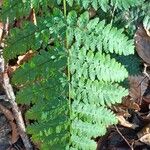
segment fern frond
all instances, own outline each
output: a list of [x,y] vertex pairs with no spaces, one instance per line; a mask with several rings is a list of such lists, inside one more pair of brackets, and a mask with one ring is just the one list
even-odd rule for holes
[[127,1],[121,0],[111,0],[111,4],[114,6],[116,6],[121,9],[128,9],[128,8],[136,6],[143,3],[143,0],[135,1],[137,0],[125,0]]
[[[8,1],[4,1],[3,4],[1,15],[1,17],[5,22],[6,20],[6,19],[8,16],[10,20],[9,20],[10,22],[17,18],[19,18],[27,15],[28,14],[29,16],[30,8],[30,1],[25,1],[25,2],[18,0],[10,1],[12,0],[6,0]],[[19,8],[21,9],[18,9]]]
[[[63,31],[61,30],[65,28],[64,18],[62,13],[59,9],[55,9],[54,8],[53,13],[51,16],[47,16],[45,21],[45,17],[37,18],[38,26],[37,26],[32,23],[26,21],[22,26],[21,28],[15,28],[11,30],[10,31],[10,35],[7,40],[6,43],[7,46],[5,47],[4,51],[4,55],[7,61],[11,59],[14,59],[17,55],[21,55],[28,51],[29,50],[36,51],[39,49],[45,49],[45,47],[47,47],[50,42],[50,39],[53,38],[53,40],[57,39],[59,33],[59,39],[60,37],[65,35],[65,32],[61,32]],[[55,20],[53,20],[53,15],[55,16]],[[56,29],[57,27],[57,31]]]
[[[115,124],[117,123],[117,119],[115,118],[115,114],[113,112],[106,108],[102,106],[102,107],[81,102],[75,101],[72,105],[72,109],[73,113],[72,114],[72,118],[76,118],[74,117],[79,116],[79,119],[81,119],[90,123],[96,123],[101,126],[105,126],[101,128],[105,130],[101,130],[101,134],[102,136],[105,132],[104,131],[106,131],[106,127],[110,125],[111,124]],[[110,117],[105,117],[108,116]],[[103,115],[104,114],[106,115]]]
[[110,55],[106,54],[108,55],[103,54],[100,52],[98,52],[94,54],[94,51],[90,50],[88,50],[84,47],[83,47],[79,50],[75,44],[70,50],[71,55],[71,59],[70,70],[73,75],[75,71],[77,75],[78,73],[78,77],[80,77],[82,76],[86,78],[90,78],[93,81],[98,78],[100,80],[106,81],[110,81],[114,82],[115,81],[119,82],[124,80],[128,75],[128,74],[125,68],[120,63],[116,62],[116,60],[110,58]]
[[[76,41],[76,45],[80,48],[82,46],[86,48],[88,50],[90,49],[94,51],[96,49],[101,52],[104,51],[107,53],[115,53],[120,55],[122,54],[126,55],[133,54],[134,52],[134,44],[133,40],[129,40],[128,37],[123,34],[123,30],[116,30],[118,29],[111,26],[113,25],[110,24],[106,25],[104,20],[100,22],[98,18],[92,19],[94,20],[89,20],[89,16],[88,12],[86,12],[80,16],[77,22],[77,27],[74,27],[74,31],[70,28],[66,31],[68,31],[68,39],[74,39],[73,38],[73,34],[74,36]],[[70,22],[75,22],[76,17],[75,12],[70,12],[67,19]],[[71,44],[72,41],[69,40],[69,43],[67,44]]]
[[[69,136],[68,128],[70,123],[69,120],[69,115],[68,104],[66,94],[68,90],[67,86],[64,79],[63,80],[63,75],[62,71],[66,62],[66,58],[62,51],[53,50],[53,51],[49,49],[48,51],[42,51],[38,54],[31,60],[23,65],[20,69],[18,69],[14,76],[13,80],[16,85],[21,85],[23,86],[17,94],[16,99],[18,103],[31,104],[34,106],[26,113],[26,118],[37,121],[26,129],[29,131],[27,132],[33,135],[32,137],[33,141],[41,141],[42,144],[41,149],[48,150],[50,146],[51,148],[56,147],[60,148],[65,147],[68,140]],[[47,76],[44,76],[46,72]],[[18,81],[16,80],[18,77]],[[64,59],[64,64],[63,62]]]
[[[32,103],[37,103],[37,102],[42,100],[45,96],[48,99],[54,99],[53,97],[59,93],[61,95],[65,94],[64,91],[65,90],[67,90],[67,86],[61,86],[59,85],[62,84],[60,85],[65,84],[68,82],[65,83],[65,79],[64,81],[61,81],[61,76],[56,76],[51,79],[47,79],[44,81],[37,81],[36,83],[32,83],[31,85],[26,86],[19,91],[16,98],[19,103],[23,103],[27,104]],[[26,97],[28,94],[28,98]],[[48,92],[51,91],[51,93]]]
[[49,150],[49,148],[55,149],[57,147],[65,148],[66,146],[66,142],[67,142],[69,137],[68,132],[68,121],[60,120],[62,121],[57,120],[60,122],[58,122],[55,124],[54,124],[50,121],[46,123],[35,123],[30,125],[27,129],[29,133],[33,135],[32,138],[33,141],[41,141],[42,143],[42,145],[41,150]]
[[9,17],[9,21],[12,22],[16,19],[21,19],[30,15],[31,9],[31,4],[32,6],[35,10],[35,12],[39,13],[38,12],[39,10],[46,11],[44,12],[48,11],[48,8],[51,7],[53,8],[57,3],[55,1],[51,0],[50,1],[48,0],[31,0],[33,1],[27,0],[16,0],[10,1],[12,0],[6,0],[8,1],[4,1],[3,4],[2,10],[0,15],[4,22],[5,22],[7,17]]
[[[22,11],[23,15],[27,15],[30,11],[31,2],[35,10],[37,9],[39,14],[37,18],[37,27],[27,21],[23,22],[21,29],[18,28],[11,30],[9,38],[5,41],[7,46],[4,51],[4,55],[7,61],[11,59],[15,58],[19,55],[23,54],[30,49],[36,52],[36,56],[21,66],[15,73],[12,80],[15,85],[19,87],[21,91],[17,92],[16,99],[18,103],[32,105],[31,109],[25,114],[28,119],[34,120],[34,123],[28,126],[28,131],[32,136],[33,141],[42,142],[41,149],[45,150],[54,149],[71,149],[92,150],[96,149],[96,142],[92,139],[98,136],[104,135],[108,126],[112,124],[116,124],[117,120],[113,112],[107,108],[113,104],[121,102],[121,98],[127,94],[127,90],[119,85],[128,75],[128,73],[123,65],[112,58],[113,54],[122,55],[134,54],[134,42],[131,40],[124,34],[122,29],[118,29],[112,26],[112,24],[106,24],[104,20],[101,21],[97,18],[90,20],[89,14],[87,11],[78,17],[77,13],[75,11],[71,11],[66,18],[59,9],[52,9],[54,10],[52,14],[46,14],[45,10],[49,9],[49,5],[47,0],[41,1],[26,1],[24,2],[16,0],[11,3],[11,1],[5,2],[3,12],[10,10],[12,14],[5,13],[9,16],[8,17],[12,16],[12,20],[24,17],[19,13]],[[91,6],[97,9],[100,7],[105,11],[110,7],[115,7],[127,9],[131,6],[136,6],[142,1],[129,0],[125,1],[121,0],[92,0],[70,0],[72,1],[66,0],[71,7],[75,2],[82,7],[87,8]],[[53,1],[51,8],[57,3],[61,4],[62,0]],[[68,73],[69,82],[68,84],[66,74]],[[15,10],[19,6],[21,6],[21,10]],[[68,70],[65,69],[67,65]],[[67,62],[67,56],[68,60],[69,65]],[[68,94],[69,96],[69,103],[68,100]]]
[[[76,3],[81,6],[85,9],[89,8],[91,5],[96,11],[99,7],[100,8],[104,11],[106,12],[110,7],[110,6],[114,6],[119,8],[120,9],[124,9],[126,10],[130,8],[131,7],[136,6],[142,3],[144,1],[142,0],[137,1],[135,0],[110,0],[112,1],[106,0],[91,0],[93,1],[89,0],[66,0],[69,5],[72,6],[73,6],[74,3]],[[61,2],[61,0],[59,0],[58,4],[62,3]]]
[[[35,56],[32,60],[27,63],[23,65],[22,64],[22,68],[18,69],[13,77],[13,79],[14,83],[19,85],[20,84],[24,85],[25,84],[31,84],[31,82],[36,82],[39,80],[45,80],[56,75],[56,72],[61,73],[61,71],[66,63],[66,57],[64,52],[64,57],[63,55],[63,51],[60,56],[60,53],[61,49],[59,49],[59,51],[56,49],[51,52],[41,51],[38,55]],[[52,67],[52,69],[49,69],[50,64]],[[57,74],[57,78],[58,76],[60,74]],[[40,73],[39,71],[40,68]],[[48,50],[50,51],[50,49]],[[46,73],[46,77],[45,75]]]
[[[110,106],[112,104],[119,103],[121,102],[121,98],[128,94],[128,91],[121,87],[116,84],[109,83],[96,80],[94,81],[89,80],[86,78],[81,78],[79,79],[74,76],[72,77],[74,78],[72,81],[72,89],[71,93],[73,99],[74,98],[78,101],[82,101],[86,103],[87,102],[91,104],[102,105],[106,105]],[[109,95],[108,93],[109,91]],[[78,80],[80,81],[77,81]]]
[[[69,68],[71,73],[71,98],[74,100],[72,104],[72,122],[71,126],[73,131],[72,132],[72,136],[75,137],[71,142],[71,147],[79,149],[84,149],[85,145],[88,147],[85,149],[93,149],[94,144],[91,145],[87,143],[81,142],[81,137],[88,140],[99,135],[103,135],[106,133],[106,129],[109,125],[117,123],[117,120],[114,114],[109,110],[104,107],[109,106],[113,104],[121,102],[122,97],[128,94],[128,91],[124,88],[115,83],[120,82],[124,80],[128,75],[128,74],[124,66],[120,63],[119,63],[107,53],[115,53],[119,55],[123,54],[128,55],[134,53],[133,41],[128,39],[122,32],[124,30],[117,30],[117,28],[113,28],[110,24],[106,25],[105,21],[101,21],[97,18],[89,21],[89,14],[86,12],[77,19],[77,14],[73,11],[68,15],[69,27],[67,31],[70,47],[69,51],[70,53],[70,64]],[[73,20],[77,20],[77,24],[70,25],[70,22],[76,22]],[[89,130],[93,127],[93,131]],[[74,39],[71,42],[70,38]],[[73,26],[73,31],[71,26]]]
[[[65,112],[66,116],[68,112],[67,113],[67,109],[68,107],[66,101],[65,103],[65,98],[64,100],[62,96],[60,100],[60,98],[53,100],[52,99],[50,104],[46,99],[42,99],[42,100],[37,102],[34,106],[30,108],[26,114],[26,116],[28,119],[40,121],[44,121],[46,122],[48,120],[53,120],[57,118],[57,116],[58,116],[64,113],[65,111],[66,113]],[[42,105],[44,107],[39,107]],[[57,101],[57,103],[54,102]],[[64,101],[62,101],[63,99]]]
[[[35,40],[34,34],[36,30],[36,26],[30,23],[27,24],[26,23],[22,29],[22,33],[21,31],[20,33],[21,29],[12,29],[10,33],[11,37],[10,35],[9,38],[7,40],[6,44],[7,46],[4,51],[4,55],[7,61],[8,60],[12,58],[15,58],[17,55],[25,53],[26,51],[31,49],[34,50],[39,48],[38,43],[37,45],[33,44],[36,43]],[[30,29],[32,28],[33,30]],[[11,51],[10,49],[11,47]]]
[[[117,118],[116,120],[114,113],[109,110],[103,107],[98,107],[94,105],[91,105],[83,103],[79,103],[76,101],[74,101],[72,105],[72,125],[71,127],[73,139],[71,137],[72,147],[80,149],[84,149],[84,145],[86,148],[87,149],[91,149],[94,147],[96,147],[96,142],[94,145],[94,142],[89,140],[91,139],[90,138],[104,135],[106,131],[106,127],[110,125],[111,124],[116,124],[117,122]],[[85,142],[88,142],[81,139],[85,139],[90,141],[88,143]],[[80,141],[82,142],[79,142]]]
[[96,149],[96,145],[94,141],[90,140],[87,138],[83,136],[81,136],[85,138],[82,138],[74,135],[72,135],[70,140],[73,141],[72,147],[69,149],[72,150],[82,149],[91,150],[95,150]]
[[143,20],[143,26],[147,29],[149,30],[150,28],[150,17],[149,16],[145,16]]

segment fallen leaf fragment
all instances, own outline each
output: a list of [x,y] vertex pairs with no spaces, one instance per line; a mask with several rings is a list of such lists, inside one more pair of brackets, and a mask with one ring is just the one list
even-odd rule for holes
[[148,78],[140,75],[138,76],[130,76],[129,79],[129,83],[130,87],[129,92],[130,97],[136,102],[139,103],[141,103],[143,96],[148,86]]
[[140,107],[137,103],[130,99],[132,98],[128,95],[128,96],[123,97],[122,99],[122,103],[115,106],[112,106],[113,111],[115,112],[117,116],[122,116],[126,118],[131,117],[131,115],[128,110],[131,109],[135,111],[140,111]]
[[12,145],[13,144],[19,139],[19,133],[18,132],[16,123],[14,122],[14,118],[12,112],[2,105],[0,103],[0,109],[5,116],[8,120],[12,130],[11,141]]
[[144,127],[140,132],[137,133],[139,134],[137,134],[140,141],[148,145],[150,145],[150,123]]
[[138,127],[138,125],[134,124],[131,123],[126,120],[125,119],[123,116],[119,115],[118,114],[117,118],[120,124],[121,125],[128,128],[134,129]]
[[147,95],[143,97],[143,100],[149,104],[150,104],[150,95]]
[[9,65],[7,68],[7,72],[10,77],[14,72],[15,72],[18,67],[19,69],[19,65],[17,64],[13,66]]
[[14,27],[21,28],[22,26],[22,19],[20,18],[18,18],[14,20],[13,28]]
[[31,11],[29,16],[29,20],[35,24],[33,25],[37,25],[36,17],[34,8],[31,8]]
[[0,0],[0,8],[2,6],[3,2],[3,0]]
[[32,50],[29,50],[28,52],[23,55],[18,56],[18,59],[17,64],[20,65],[27,61],[31,59],[35,54]]
[[129,96],[127,96],[123,98],[122,105],[128,109],[131,109],[139,111],[140,109],[139,105],[134,101],[130,99],[132,98]]
[[148,134],[147,134],[141,137],[139,140],[144,143],[148,145],[150,145],[150,133]]
[[11,122],[10,123],[12,129],[11,142],[12,144],[16,143],[19,138],[19,136],[16,124],[17,123]]
[[18,56],[18,59],[16,64],[12,66],[13,65],[9,65],[7,68],[7,72],[10,77],[20,66],[21,65],[32,58],[34,56],[35,56],[36,53],[31,50],[28,51],[28,52],[23,55]]
[[149,36],[147,31],[143,26],[139,26],[141,27],[138,27],[137,31],[136,31],[134,39],[135,39],[135,44],[136,50],[138,54],[142,59],[142,60],[148,64],[149,66],[150,64],[150,36]]
[[3,36],[3,32],[4,26],[2,22],[0,22],[0,42],[2,40]]
[[6,117],[9,121],[14,121],[14,118],[12,112],[11,114],[11,110],[10,112],[7,108],[0,104],[0,110]]

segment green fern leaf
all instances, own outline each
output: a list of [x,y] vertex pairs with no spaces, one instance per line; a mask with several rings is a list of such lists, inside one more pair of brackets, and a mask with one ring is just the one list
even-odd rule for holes
[[110,53],[114,53],[114,52],[120,55],[122,54],[126,55],[133,54],[134,52],[134,44],[133,40],[128,40],[127,35],[126,37],[123,33],[122,34],[123,30],[117,30],[117,29],[112,27],[111,24],[105,25],[105,21],[101,21],[100,23],[98,18],[89,21],[89,16],[88,12],[86,12],[79,17],[79,21],[77,23],[77,27],[73,30],[75,30],[74,34],[76,41],[77,46],[80,47],[81,45],[85,47],[87,48],[85,49],[95,49],[96,46],[98,49],[98,50],[102,51],[102,49],[107,53],[112,52]]
[[[96,142],[92,139],[105,134],[108,126],[117,123],[117,119],[114,113],[107,108],[113,104],[121,102],[122,97],[128,94],[127,90],[118,84],[128,77],[128,73],[124,66],[113,57],[114,54],[119,55],[129,55],[134,53],[134,45],[133,40],[129,40],[127,36],[123,34],[123,30],[112,27],[112,24],[106,24],[104,20],[97,18],[90,20],[89,12],[84,13],[78,17],[77,13],[74,11],[69,12],[66,18],[64,16],[62,12],[58,9],[56,3],[61,4],[63,0],[51,1],[50,5],[48,0],[33,1],[25,1],[25,2],[14,0],[11,4],[11,1],[4,2],[4,8],[1,13],[3,13],[8,10],[7,17],[12,17],[12,21],[16,18],[22,18],[24,15],[28,17],[32,3],[34,10],[37,10],[37,26],[24,20],[21,28],[12,29],[6,41],[7,46],[4,51],[4,56],[7,61],[17,57],[17,56],[25,53],[31,49],[37,53],[32,59],[20,66],[13,76],[12,80],[15,85],[21,89],[17,92],[16,99],[18,103],[30,105],[33,106],[26,112],[26,117],[34,121],[35,122],[27,127],[28,133],[32,135],[32,140],[41,143],[41,149],[45,150],[54,149],[71,149],[92,150],[96,149]],[[142,1],[129,0],[125,1],[121,0],[92,0],[75,0],[65,1],[71,6],[78,4],[76,9],[94,7],[94,9],[102,8],[105,11],[113,7],[121,9],[128,9],[141,3]],[[51,14],[44,13],[50,11],[53,10]],[[20,5],[21,9],[16,11]],[[6,19],[5,15],[2,17]],[[69,77],[69,82],[67,81]]]
[[[74,2],[75,2],[80,5],[82,5],[83,8],[86,9],[91,6],[95,9],[97,10],[98,8],[102,8],[102,10],[106,12],[108,9],[109,7],[110,9],[110,3],[112,7],[113,6],[120,8],[118,9],[124,9],[126,10],[133,6],[136,6],[141,4],[142,2],[143,4],[143,0],[136,1],[136,0],[112,0],[111,1],[107,0],[92,0],[94,1],[88,0],[74,0]],[[68,4],[71,6],[72,6],[73,0],[71,0],[71,2],[67,0]]]

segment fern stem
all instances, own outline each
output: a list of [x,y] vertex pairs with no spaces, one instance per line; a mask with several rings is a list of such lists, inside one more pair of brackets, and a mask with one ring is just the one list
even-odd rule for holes
[[[69,49],[67,37],[69,37],[67,35],[67,31],[66,33],[65,47],[66,47],[68,53],[67,64],[68,65],[67,68],[68,72],[67,70],[68,78],[69,87],[68,92],[68,100],[69,114],[69,119],[71,116],[71,97],[70,93],[71,89],[71,82],[70,84],[71,78],[70,69],[69,65],[70,67],[70,50]],[[66,0],[63,0],[63,4],[64,14],[65,19],[67,17],[67,13],[66,4]],[[70,132],[71,130],[71,125],[70,127]],[[71,137],[71,134],[70,135]],[[70,143],[69,144],[70,146]]]
[[116,2],[113,8],[111,16],[111,20],[110,24],[114,23],[113,22],[115,12],[116,8]]
[[66,11],[67,13],[66,8],[66,0],[63,0],[63,3],[64,15],[66,18]]

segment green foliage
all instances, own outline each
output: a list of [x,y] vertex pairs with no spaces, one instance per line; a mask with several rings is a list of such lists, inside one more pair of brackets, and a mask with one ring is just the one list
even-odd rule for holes
[[[16,55],[23,54],[28,50],[30,49],[34,50],[39,48],[38,44],[35,45],[34,43],[38,43],[35,41],[35,37],[34,35],[36,30],[36,26],[30,23],[25,25],[22,28],[22,32],[20,32],[20,29],[16,28],[17,29],[12,29],[10,33],[11,36],[7,39],[7,43],[6,41],[7,47],[5,48],[4,55],[7,57],[4,57],[8,60],[16,57]],[[11,47],[11,49],[8,48]],[[32,31],[31,29],[32,27]]]
[[42,51],[30,61],[22,66],[15,74],[13,78],[14,83],[18,85],[22,85],[23,86],[17,95],[17,99],[18,103],[33,104],[33,107],[26,113],[27,118],[32,120],[32,119],[37,121],[28,127],[28,133],[32,134],[33,141],[41,141],[44,150],[48,145],[51,147],[55,147],[61,148],[65,146],[65,142],[63,146],[62,142],[66,141],[67,143],[69,136],[68,128],[69,126],[69,121],[68,106],[67,97],[66,92],[67,94],[68,89],[66,85],[66,81],[63,78],[63,74],[61,70],[66,63],[66,57],[61,54],[62,50],[58,49],[51,51],[50,48],[48,52]]
[[[32,23],[28,21],[23,22],[23,24],[21,27],[21,29],[17,28],[15,28],[10,31],[10,35],[7,40],[6,43],[7,46],[5,47],[4,54],[6,60],[14,59],[17,55],[23,54],[27,51],[31,49],[33,50],[31,51],[35,51],[39,49],[44,48],[49,44],[50,44],[50,37],[54,39],[58,39],[58,34],[60,34],[60,36],[64,36],[65,34],[65,32],[61,30],[63,30],[65,26],[64,22],[64,18],[62,13],[60,10],[56,9],[54,9],[53,12],[54,13],[45,17],[36,18],[39,20],[37,20],[38,26],[37,26]],[[55,18],[52,17],[55,16]],[[11,50],[10,48],[11,46]]]
[[53,8],[55,7],[56,3],[55,1],[51,0],[17,0],[11,1],[13,0],[6,0],[8,1],[3,1],[3,8],[1,12],[1,19],[2,17],[3,21],[6,21],[7,17],[9,17],[9,21],[12,22],[13,22],[14,19],[19,19],[24,18],[24,19],[28,17],[31,11],[31,7],[33,7],[37,13],[38,12],[42,9],[43,13],[47,11],[48,11],[48,7]]
[[120,10],[119,11],[117,10],[115,11],[115,15],[112,17],[114,17],[113,20],[114,25],[118,26],[119,27],[123,27],[125,28],[127,33],[129,34],[127,35],[133,36],[133,35],[135,32],[137,26],[141,23],[142,23],[144,18],[146,19],[146,18],[150,17],[149,14],[150,14],[150,10],[149,9],[150,5],[149,1],[144,1],[146,2],[142,2],[137,6],[129,8],[131,9],[129,10],[124,11]]
[[[144,1],[142,0],[137,0],[139,1],[133,0],[110,0],[112,1],[106,0],[91,0],[93,1],[89,0],[66,0],[69,5],[72,6],[73,6],[74,3],[76,3],[81,6],[85,9],[89,8],[91,5],[96,11],[98,8],[102,8],[102,10],[106,12],[111,6],[114,6],[119,8],[120,9],[129,9],[132,5],[132,7],[135,6],[136,6],[142,3]],[[62,0],[57,0],[58,4],[60,4]]]
[[[72,41],[69,41],[68,45],[70,46],[70,61],[71,83],[71,98],[74,100],[72,104],[72,117],[73,117],[71,126],[73,130],[73,133],[71,137],[72,147],[79,149],[97,149],[95,144],[90,142],[91,137],[95,138],[99,135],[100,136],[106,134],[106,129],[109,125],[117,123],[117,120],[112,112],[104,107],[117,103],[121,102],[121,98],[129,92],[117,84],[111,84],[114,82],[119,82],[124,80],[128,75],[128,74],[125,68],[113,58],[111,58],[109,54],[104,53],[114,53],[128,55],[129,53],[133,53],[133,41],[129,41],[126,36],[122,34],[122,30],[117,30],[116,28],[112,28],[111,25],[105,25],[104,21],[99,22],[98,18],[90,20],[87,12],[83,14],[75,21],[74,21],[77,17],[76,12],[70,12],[67,19],[69,23],[69,30],[71,30],[70,23],[74,23],[74,28],[72,33],[68,32],[68,39],[76,39]],[[125,51],[119,48],[123,47],[126,42],[128,48]],[[107,115],[103,116],[103,114],[108,114],[109,118]],[[81,139],[86,139],[85,141]],[[75,26],[75,22],[77,23]]]
[[[10,1],[12,0],[8,0],[3,2],[3,8],[1,13],[1,17],[5,22],[6,20],[6,18],[9,17],[10,22],[17,18],[22,18],[29,15],[30,13],[31,5],[36,11],[37,12],[42,9],[43,12],[49,11],[48,8],[48,7],[53,9],[54,7],[58,7],[57,4],[62,4],[63,0],[55,0],[57,1],[51,0],[29,0],[25,0],[19,1],[21,0],[16,0]],[[100,7],[105,13],[113,7],[121,9],[128,10],[134,6],[139,6],[144,3],[142,2],[145,0],[110,0],[112,1],[106,0],[70,0],[66,0],[67,4],[71,7],[74,5],[76,5],[80,6],[85,9],[87,9],[92,6],[95,10],[98,10]],[[145,10],[146,5],[141,8],[144,10]]]
[[[86,13],[82,14],[77,22],[76,26],[73,28],[69,27],[67,30],[68,39],[69,39],[68,45],[72,44],[70,39],[73,39],[73,35],[75,35],[75,38],[77,47],[83,46],[86,49],[90,49],[94,51],[95,47],[96,49],[97,47],[98,51],[102,52],[102,48],[106,53],[115,53],[120,55],[122,54],[126,55],[131,54],[133,54],[134,50],[133,49],[133,40],[128,40],[128,39],[123,33],[122,35],[123,29],[117,30],[117,28],[112,27],[111,24],[105,25],[105,21],[104,20],[99,22],[99,18],[95,18],[95,19],[89,21],[89,19],[88,12],[84,12]],[[67,19],[68,19],[69,24],[71,22],[76,22],[76,16],[75,12],[70,12]]]
[[[125,62],[120,63],[118,57],[113,56],[126,56],[134,53],[133,39],[132,41],[124,34],[124,30],[113,27],[113,24],[107,24],[106,21],[99,18],[90,19],[88,11],[79,16],[77,11],[70,11],[66,18],[61,11],[61,5],[57,6],[55,1],[50,7],[50,2],[45,1],[32,1],[33,6],[37,12],[37,26],[29,21],[23,20],[20,28],[14,28],[10,30],[10,34],[6,40],[6,46],[4,50],[4,56],[7,61],[15,58],[19,55],[26,53],[29,50],[36,52],[34,57],[30,60],[22,65],[15,73],[12,78],[12,83],[21,89],[17,92],[16,99],[18,103],[32,106],[26,113],[26,117],[34,122],[27,127],[28,133],[32,135],[32,140],[36,142],[40,142],[42,150],[56,149],[83,150],[92,150],[96,149],[96,142],[92,139],[105,134],[108,126],[117,123],[117,119],[114,114],[109,108],[113,104],[121,102],[122,97],[128,94],[127,90],[119,85],[124,79],[128,77],[127,67],[122,65]],[[139,5],[143,1],[127,0],[129,1],[117,0],[111,0],[110,5],[107,0],[95,1],[83,0],[73,1],[67,1],[71,7],[76,1],[79,6],[86,8],[92,6],[96,9],[100,7],[105,11],[110,7],[115,6],[121,9],[127,9],[131,6]],[[14,19],[29,15],[31,5],[30,1],[20,1],[14,0],[13,2],[9,1],[4,3],[4,8],[2,11],[2,15],[5,21],[6,16],[12,17],[11,24]],[[15,10],[21,5],[22,10]],[[57,3],[61,4],[62,0],[57,0]],[[6,10],[13,14],[6,13],[5,15]],[[25,12],[21,15],[19,12]]]
[[[2,6],[3,8],[1,14],[1,19],[2,17],[3,21],[7,21],[6,20],[8,16],[11,22],[12,21],[16,18],[18,18],[22,16],[26,16],[30,11],[30,1],[25,1],[25,2],[18,0],[13,1],[9,0],[5,1],[3,1],[3,6]],[[20,8],[22,9],[17,9]]]
[[145,18],[143,20],[143,24],[146,29],[149,29],[150,27],[150,17],[149,16],[145,16]]

